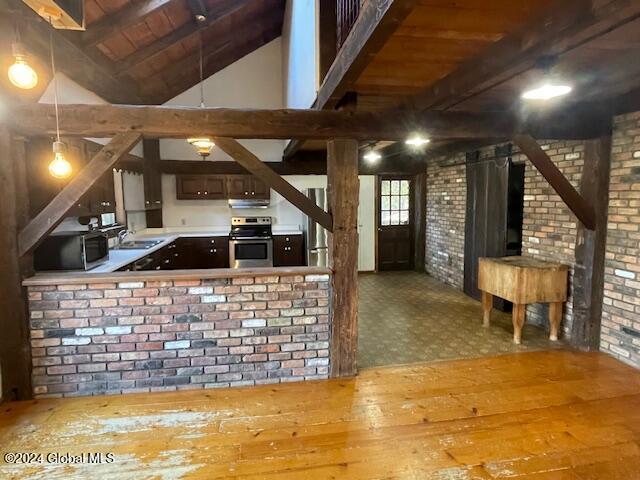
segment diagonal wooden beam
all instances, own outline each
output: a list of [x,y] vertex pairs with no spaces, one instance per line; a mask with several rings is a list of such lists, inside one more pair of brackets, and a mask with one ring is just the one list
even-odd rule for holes
[[231,157],[248,171],[263,181],[269,187],[273,189],[301,211],[310,217],[329,231],[333,232],[333,223],[332,216],[317,205],[268,166],[236,140],[231,138],[216,137],[214,140],[217,146]]
[[96,45],[102,42],[115,33],[139,22],[149,15],[169,4],[172,0],[135,0],[113,13],[106,15],[94,23],[88,26],[86,31],[81,36],[81,43],[87,47]]
[[77,202],[83,195],[87,193],[96,181],[111,168],[141,140],[142,136],[138,133],[123,133],[116,136],[95,155],[92,159],[63,189],[45,208],[20,231],[18,238],[20,256],[24,255],[30,251],[63,220],[64,216]]
[[466,99],[498,85],[521,73],[534,67],[540,57],[552,55],[557,56],[567,53],[592,40],[626,24],[640,17],[640,2],[632,0],[566,0],[549,9],[541,16],[524,25],[515,32],[488,46],[483,52],[464,63],[449,75],[436,82],[423,91],[407,99],[401,107],[423,110],[434,108],[442,109],[449,108]]
[[214,28],[231,15],[251,4],[255,0],[223,0],[215,5],[207,14],[207,18],[203,23],[199,25],[192,21],[185,24],[161,38],[137,50],[130,55],[117,62],[117,69],[120,75],[127,74],[129,70],[157,55],[167,50],[176,44],[195,34],[199,28]]
[[384,45],[386,41],[413,9],[418,0],[368,0],[362,6],[358,18],[332,64],[319,90],[314,107],[318,109],[334,108],[342,98],[350,89],[373,57]]
[[590,230],[595,230],[595,214],[593,206],[584,198],[578,192],[557,167],[534,138],[529,135],[516,135],[512,138],[514,142],[533,164],[583,225]]

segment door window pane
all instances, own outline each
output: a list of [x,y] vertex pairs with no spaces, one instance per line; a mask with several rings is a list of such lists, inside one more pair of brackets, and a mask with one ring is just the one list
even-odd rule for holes
[[380,222],[381,226],[393,226],[409,224],[410,214],[410,180],[382,180],[381,185],[380,210]]

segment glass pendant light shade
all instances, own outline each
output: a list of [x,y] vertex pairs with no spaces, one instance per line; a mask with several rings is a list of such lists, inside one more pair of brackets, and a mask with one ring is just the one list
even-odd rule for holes
[[196,150],[198,154],[204,158],[210,155],[212,149],[216,144],[208,138],[202,137],[197,138],[191,138],[187,139],[188,143],[192,145]]
[[23,48],[19,43],[14,43],[12,46],[12,52],[15,59],[14,63],[8,68],[8,77],[12,84],[21,89],[32,89],[38,84],[38,76],[34,69],[27,63]]
[[66,147],[64,143],[56,140],[53,144],[54,159],[50,163],[48,168],[50,173],[53,177],[61,179],[69,177],[73,170],[71,165],[65,157],[64,154]]

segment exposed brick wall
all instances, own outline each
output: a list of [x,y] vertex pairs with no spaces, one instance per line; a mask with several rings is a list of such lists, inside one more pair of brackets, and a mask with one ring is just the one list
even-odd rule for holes
[[266,276],[177,281],[142,281],[119,283],[64,284],[28,287],[33,365],[34,396],[73,396],[244,385],[327,378],[329,369],[329,275],[293,275],[289,276]]
[[426,272],[435,278],[459,289],[463,289],[464,273],[464,248],[465,226],[466,192],[466,177],[465,154],[461,153],[450,157],[441,157],[430,161],[427,168],[426,237],[425,268]]
[[[577,220],[565,204],[534,166],[520,153],[514,157],[514,162],[526,162],[525,173],[525,189],[523,223],[523,255],[566,264],[570,266],[569,275],[569,284],[572,285],[575,260],[575,248],[577,232]],[[541,146],[572,185],[579,191],[583,164],[584,143],[572,141],[540,141]],[[548,306],[539,304],[527,306],[527,317],[529,322],[541,325],[548,325]],[[564,310],[562,328],[567,335],[570,331],[572,320],[572,288],[569,286],[569,297]]]
[[632,365],[640,366],[640,173],[640,112],[617,117],[614,122],[611,162],[611,176],[609,200],[607,243],[605,266],[605,281],[601,337],[601,349]]
[[[458,153],[447,157],[436,158],[429,162],[427,169],[427,207],[426,272],[436,278],[459,289],[463,289],[464,271],[464,252],[466,193],[465,153]],[[525,192],[523,218],[523,254],[570,265],[570,279],[573,275],[574,255],[577,228],[576,219],[535,167],[522,154],[514,154],[513,162],[526,162],[525,179]],[[540,143],[561,171],[578,189],[582,170],[584,145],[579,142],[557,141],[545,141]],[[530,305],[527,310],[527,318],[530,323],[548,324],[547,305]],[[569,332],[572,318],[571,298],[570,297],[564,313],[563,330]],[[493,157],[496,145],[480,149],[480,160]]]

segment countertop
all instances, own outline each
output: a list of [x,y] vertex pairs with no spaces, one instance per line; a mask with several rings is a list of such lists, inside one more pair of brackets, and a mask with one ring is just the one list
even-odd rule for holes
[[[58,276],[62,275],[77,274],[83,275],[109,273],[114,272],[125,266],[138,260],[164,247],[177,239],[177,238],[227,236],[230,232],[230,227],[222,227],[151,228],[145,229],[127,237],[127,241],[134,240],[162,240],[159,244],[147,249],[111,249],[108,261],[97,267],[85,272],[81,271],[65,272],[55,272]],[[290,235],[303,234],[299,227],[282,225],[284,226],[273,226],[273,235]],[[34,276],[47,275],[50,273],[46,272],[44,273],[38,273]]]

